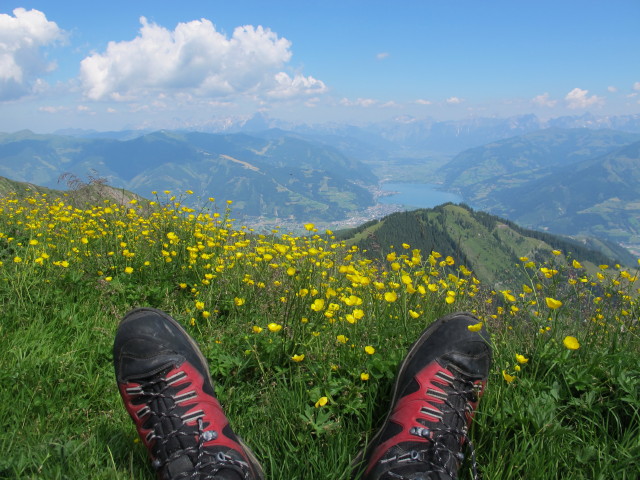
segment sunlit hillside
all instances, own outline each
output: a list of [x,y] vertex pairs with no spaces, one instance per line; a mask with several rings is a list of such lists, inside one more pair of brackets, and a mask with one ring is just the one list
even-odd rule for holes
[[[0,436],[0,478],[152,478],[147,458],[119,398],[113,376],[111,348],[118,319],[129,309],[140,304],[163,309],[173,314],[198,341],[210,365],[218,395],[236,429],[262,460],[269,479],[348,479],[350,462],[379,426],[388,404],[395,371],[407,348],[427,325],[446,312],[472,311],[491,333],[495,362],[472,430],[478,469],[485,478],[634,478],[640,456],[640,355],[638,269],[602,264],[591,274],[567,252],[555,249],[546,264],[523,256],[512,267],[524,281],[496,290],[482,283],[468,265],[461,265],[452,252],[422,251],[409,243],[399,243],[377,263],[309,222],[303,236],[276,230],[260,234],[233,221],[233,203],[211,198],[208,208],[197,211],[187,205],[190,193],[160,192],[149,205],[134,197],[122,203],[107,197],[94,204],[72,205],[66,197],[33,190],[22,196],[7,194],[0,198],[0,298],[2,303],[0,373],[3,385],[0,412],[3,429],[15,434]],[[468,452],[463,478],[468,478],[473,456]]]

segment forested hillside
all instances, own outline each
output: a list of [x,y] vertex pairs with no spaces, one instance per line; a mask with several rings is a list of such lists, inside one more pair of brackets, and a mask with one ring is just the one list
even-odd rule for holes
[[398,251],[398,245],[407,244],[409,249],[417,248],[424,252],[436,251],[444,256],[450,256],[474,271],[483,282],[490,284],[520,280],[523,272],[513,268],[514,264],[520,263],[520,257],[526,257],[539,263],[554,257],[552,251],[557,250],[573,259],[592,265],[608,264],[618,262],[631,264],[635,259],[623,249],[612,244],[599,245],[609,253],[604,254],[574,240],[568,238],[522,228],[511,222],[483,212],[477,212],[465,205],[446,204],[436,208],[394,213],[378,221],[369,222],[357,228],[337,232],[337,237],[357,246],[370,258],[381,259],[391,252],[393,244],[398,254],[407,252]]

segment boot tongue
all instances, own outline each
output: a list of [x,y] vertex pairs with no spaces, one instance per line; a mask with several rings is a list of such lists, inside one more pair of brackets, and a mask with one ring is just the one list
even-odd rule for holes
[[171,461],[167,466],[165,470],[166,478],[171,479],[180,476],[184,477],[186,474],[186,478],[190,478],[190,474],[193,473],[194,467],[192,460],[186,455],[182,455]]
[[241,476],[238,472],[229,470],[230,469],[223,469],[216,474],[216,479],[227,480],[243,480],[243,476]]
[[[194,464],[191,458],[187,455],[181,455],[167,465],[165,472],[167,478],[184,478],[191,479],[194,472]],[[223,468],[214,474],[214,478],[217,480],[242,480],[245,478],[234,468]],[[207,478],[211,478],[204,474],[202,474]],[[195,478],[201,478],[198,474]]]
[[149,342],[144,339],[134,339],[127,343],[121,355],[127,361],[120,361],[118,376],[121,381],[127,381],[145,378],[152,376],[168,368],[180,365],[184,360],[183,356],[169,350],[156,350],[152,356],[144,357],[140,357],[134,354],[129,354],[129,351],[144,351],[144,349],[149,347]]

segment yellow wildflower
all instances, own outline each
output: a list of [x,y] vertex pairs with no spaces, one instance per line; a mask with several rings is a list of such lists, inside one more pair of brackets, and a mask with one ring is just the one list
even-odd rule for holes
[[313,304],[311,304],[310,308],[315,311],[318,312],[324,309],[324,303],[325,305],[324,299],[317,299],[315,300],[314,300]]
[[507,374],[505,370],[502,370],[502,374],[504,379],[507,383],[510,383],[514,381],[516,377],[509,374]]
[[360,379],[363,381],[368,381],[370,377],[371,376],[367,373],[364,373],[364,372],[360,374]]
[[470,325],[467,327],[469,331],[473,332],[477,332],[481,330],[483,325],[483,322],[480,322],[473,325]]
[[391,291],[392,292],[385,292],[384,297],[385,301],[392,303],[396,301],[397,299],[397,295],[395,292]]
[[272,322],[267,325],[267,328],[272,332],[277,332],[281,330],[282,329],[282,325],[275,323]]
[[580,345],[578,341],[575,337],[571,336],[566,336],[563,341],[563,344],[567,349],[572,350],[576,350],[580,348]]
[[524,356],[520,354],[516,354],[515,357],[518,363],[524,364],[528,362],[530,360]]
[[318,408],[324,406],[328,403],[328,397],[324,396],[323,396],[315,403],[315,407]]
[[375,348],[372,346],[365,346],[364,349],[367,354],[372,355],[375,353]]
[[562,306],[562,301],[549,297],[546,297],[546,302],[547,306],[551,309],[556,309]]
[[296,354],[292,356],[291,359],[296,362],[300,362],[304,360],[305,356],[304,354]]

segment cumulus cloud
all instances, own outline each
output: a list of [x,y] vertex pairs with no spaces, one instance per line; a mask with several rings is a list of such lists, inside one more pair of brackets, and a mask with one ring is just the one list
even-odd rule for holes
[[633,86],[633,89],[639,91],[640,91],[640,82],[635,82]]
[[617,87],[613,86],[608,86],[607,89],[610,93],[616,93],[618,91]]
[[545,92],[545,93],[537,96],[532,99],[532,103],[539,106],[552,108],[553,107],[557,104],[557,100],[551,100],[549,94],[550,93]]
[[446,103],[451,104],[459,104],[463,102],[463,99],[454,96],[447,99],[446,98]]
[[327,87],[322,81],[318,80],[311,76],[306,77],[298,74],[292,78],[286,72],[279,72],[274,77],[275,81],[275,85],[271,90],[267,92],[267,95],[276,98],[290,98],[298,96],[301,94],[310,95],[320,94],[327,91]]
[[50,113],[53,114],[69,110],[68,107],[60,106],[42,106],[38,108],[38,111],[46,113]]
[[432,103],[431,101],[423,99],[419,99],[415,100],[415,103],[419,105],[431,105]]
[[583,90],[579,88],[575,88],[566,95],[565,99],[569,108],[572,109],[589,108],[587,107],[601,105],[604,103],[604,99],[595,95],[588,97],[588,90]]
[[6,14],[0,14],[0,100],[9,100],[16,99],[30,93],[35,89],[41,89],[43,82],[39,76],[55,69],[55,63],[48,62],[42,51],[42,48],[65,40],[65,33],[54,22],[47,20],[45,14],[37,10],[27,10],[23,8],[15,8],[12,15]]
[[374,99],[363,98],[359,98],[355,100],[351,100],[347,98],[340,99],[340,104],[344,106],[351,107],[370,107],[376,105],[378,102]]
[[137,37],[130,41],[110,42],[104,52],[91,55],[82,60],[80,76],[85,94],[90,99],[132,100],[145,95],[171,95],[180,94],[201,97],[222,97],[233,95],[271,96],[277,98],[290,98],[297,95],[319,94],[325,91],[326,87],[320,80],[300,75],[290,76],[281,70],[291,58],[291,42],[284,38],[280,38],[268,28],[249,26],[236,27],[231,37],[217,31],[211,21],[204,19],[178,24],[173,31],[140,17],[141,27]]

